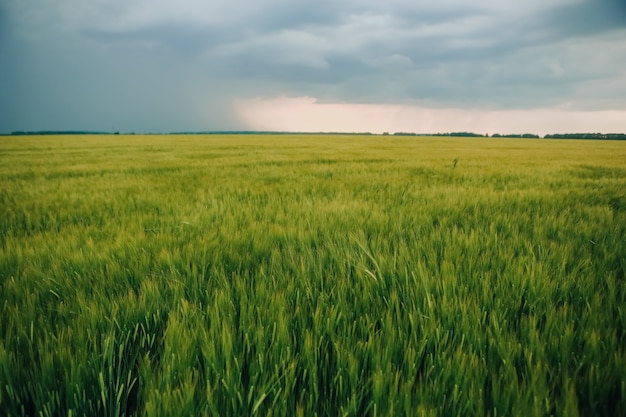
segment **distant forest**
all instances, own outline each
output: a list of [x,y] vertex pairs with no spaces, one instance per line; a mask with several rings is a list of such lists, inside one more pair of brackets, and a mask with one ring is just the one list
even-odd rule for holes
[[[505,138],[542,138],[541,136],[529,133],[519,134],[503,134],[495,133],[491,135],[487,134],[479,134],[471,132],[427,133],[396,132],[392,134],[385,132],[383,136],[431,136],[454,137],[482,137]],[[355,132],[351,133],[341,132],[287,132],[265,131],[208,131],[204,132],[181,132],[159,133],[150,133],[148,134],[178,135],[185,134],[189,135],[200,134],[206,135],[217,134],[307,134],[361,135],[374,135],[369,132]],[[544,139],[577,139],[600,140],[626,140],[626,134],[622,133],[556,133],[543,136]],[[121,132],[83,131],[65,131],[45,130],[43,131],[14,131],[7,135],[11,136],[44,135],[119,135]],[[134,136],[135,132],[123,133]]]
[[[401,132],[393,134],[396,136],[441,136],[464,137],[482,137],[505,138],[543,138],[536,134],[525,133],[523,134],[501,134],[495,133],[491,135],[487,134],[483,135],[470,132],[455,132],[447,133],[425,134],[406,133]],[[606,134],[602,133],[567,133],[563,134],[548,134],[542,137],[548,139],[581,139],[604,140],[626,140],[626,134],[622,133],[610,133]]]

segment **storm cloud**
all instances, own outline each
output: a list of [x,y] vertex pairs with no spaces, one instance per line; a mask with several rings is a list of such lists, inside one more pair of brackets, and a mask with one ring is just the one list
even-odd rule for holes
[[3,58],[0,67],[0,131],[54,129],[145,131],[254,129],[237,111],[236,102],[283,97],[313,97],[317,103],[408,106],[494,111],[549,109],[580,111],[626,111],[626,4],[619,0],[470,0],[410,1],[406,0],[370,1],[233,0],[226,2],[191,0],[92,0],[23,1],[5,0],[0,7],[0,46]]

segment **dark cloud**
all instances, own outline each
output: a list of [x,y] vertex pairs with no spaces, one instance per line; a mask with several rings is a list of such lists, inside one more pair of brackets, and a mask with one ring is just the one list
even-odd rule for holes
[[174,24],[167,22],[146,27],[127,29],[120,31],[110,31],[99,29],[85,29],[80,32],[98,43],[123,48],[129,45],[134,48],[153,48],[174,56],[187,59],[193,58],[202,51],[225,42],[231,42],[236,38],[232,35],[216,29],[197,25]]
[[581,2],[555,7],[539,19],[543,25],[551,29],[555,36],[568,38],[574,36],[582,36],[589,35],[626,28],[626,3],[622,0],[587,0]]
[[321,26],[333,26],[341,23],[347,14],[347,10],[343,8],[341,2],[324,0],[314,2],[304,1],[291,1],[283,2],[268,10],[264,10],[246,22],[246,28],[260,32]]

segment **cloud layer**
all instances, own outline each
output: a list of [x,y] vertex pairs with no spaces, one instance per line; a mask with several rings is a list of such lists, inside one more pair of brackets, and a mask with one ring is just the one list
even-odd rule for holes
[[421,108],[482,110],[486,112],[505,110],[559,109],[580,112],[626,110],[626,5],[620,0],[480,0],[441,0],[437,2],[399,0],[375,1],[232,0],[228,2],[193,0],[93,0],[89,2],[78,0],[6,0],[0,7],[0,45],[6,58],[0,66],[0,86],[5,93],[0,100],[0,132],[23,129],[88,129],[153,131],[242,129],[253,127],[240,111],[242,100],[281,97],[315,97],[319,103],[330,103],[415,106]]

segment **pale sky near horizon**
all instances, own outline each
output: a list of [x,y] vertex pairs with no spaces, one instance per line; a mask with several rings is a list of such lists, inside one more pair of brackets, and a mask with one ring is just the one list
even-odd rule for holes
[[626,0],[358,0],[235,0],[223,1],[183,0],[1,0],[0,13],[0,134],[20,130],[89,130],[151,132],[231,130],[402,132],[429,133],[465,131],[480,133],[509,133],[626,132]]

